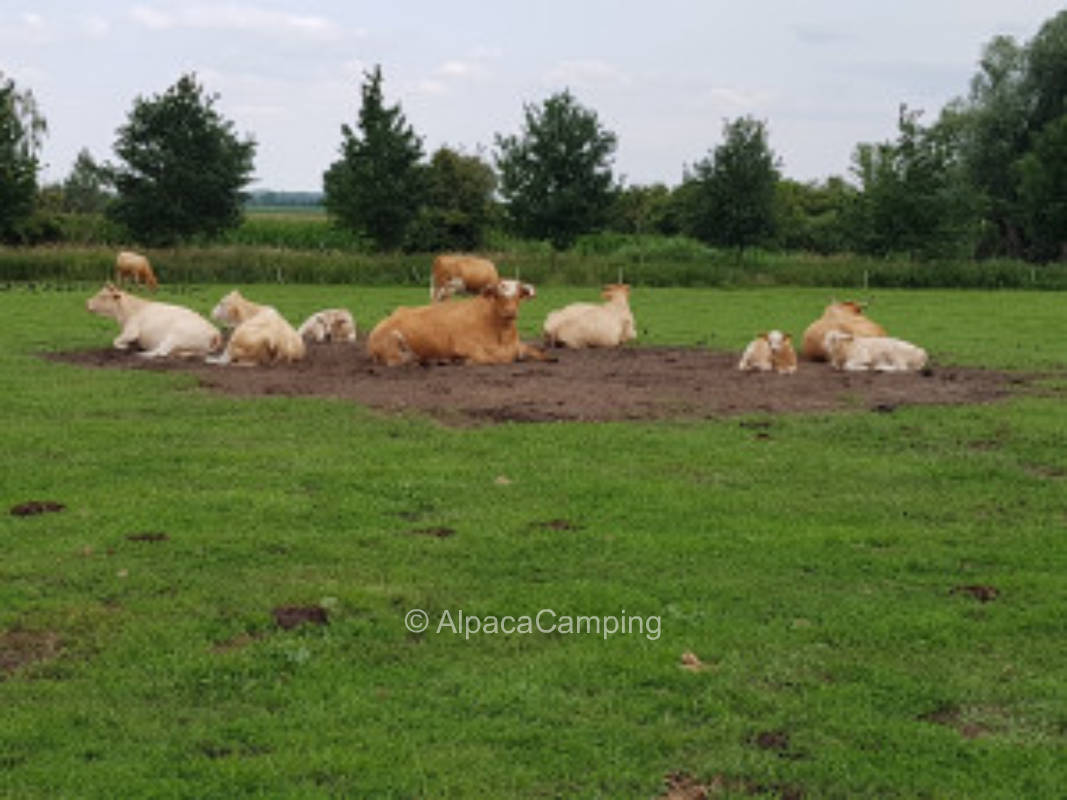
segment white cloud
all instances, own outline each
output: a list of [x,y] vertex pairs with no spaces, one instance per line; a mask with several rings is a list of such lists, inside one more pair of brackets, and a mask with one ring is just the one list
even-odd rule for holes
[[448,93],[448,87],[446,83],[440,80],[426,79],[415,83],[413,89],[416,94],[421,94],[435,96],[443,95]]
[[[244,32],[272,36],[294,36],[317,41],[334,41],[342,38],[345,32],[336,24],[323,16],[294,14],[269,10],[253,6],[224,4],[220,5],[196,5],[183,8],[174,14],[169,14],[148,6],[135,6],[131,12],[134,20],[148,28],[156,30],[175,28]],[[348,33],[361,37],[366,35],[364,30],[357,29]]]
[[546,76],[548,82],[555,85],[562,84],[570,87],[582,89],[613,88],[625,88],[632,84],[631,78],[617,67],[604,61],[595,59],[578,59],[559,62]]
[[43,16],[32,12],[26,12],[19,15],[14,22],[6,22],[0,18],[0,41],[9,41],[17,45],[39,45],[51,42],[54,38],[52,30]]
[[773,97],[770,92],[758,90],[754,91],[725,87],[715,87],[710,90],[708,96],[714,105],[724,105],[736,110],[751,110],[764,105]]
[[86,16],[82,22],[82,27],[85,34],[92,38],[105,38],[110,32],[111,27],[109,22],[105,18],[98,16]]

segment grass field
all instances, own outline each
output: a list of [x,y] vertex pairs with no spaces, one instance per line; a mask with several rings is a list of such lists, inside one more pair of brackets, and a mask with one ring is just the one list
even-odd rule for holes
[[[0,795],[7,797],[655,797],[673,772],[744,795],[824,797],[1053,798],[1067,786],[1067,432],[1064,422],[1067,358],[1061,339],[1065,295],[1039,292],[876,292],[870,314],[894,333],[927,346],[936,362],[1049,371],[1045,396],[1022,396],[996,405],[760,418],[762,439],[736,418],[717,422],[510,425],[453,430],[419,417],[387,416],[335,400],[214,396],[181,375],[85,369],[41,360],[39,352],[108,346],[117,328],[83,309],[93,286],[38,292],[16,285],[0,293],[0,495],[5,509],[28,500],[59,500],[63,513],[0,518]],[[632,300],[643,342],[738,349],[757,331],[776,325],[798,335],[828,300],[829,290],[646,290]],[[398,303],[423,303],[426,289],[264,285],[241,288],[297,321],[316,308],[346,304],[364,329]],[[442,615],[533,616],[543,609],[565,616],[658,618],[657,634],[436,633]],[[522,329],[531,336],[549,308],[596,295],[589,289],[548,287],[523,312]],[[325,607],[330,624],[279,629],[271,610],[288,605]],[[206,312],[228,287],[193,286],[159,294]],[[410,609],[426,610],[431,629],[418,635],[404,629]],[[995,587],[997,597],[985,603],[957,586]],[[702,670],[681,668],[686,651],[700,657]],[[166,533],[163,541],[130,540],[142,533]]]

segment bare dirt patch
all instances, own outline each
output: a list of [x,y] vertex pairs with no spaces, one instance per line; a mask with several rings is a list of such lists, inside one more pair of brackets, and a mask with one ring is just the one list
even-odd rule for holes
[[31,516],[46,513],[62,512],[65,508],[64,504],[53,501],[27,501],[27,502],[15,505],[10,510],[10,514],[16,516]]
[[51,631],[33,631],[11,630],[0,633],[0,680],[21,668],[34,663],[50,660],[58,656],[62,646],[60,635]]
[[164,532],[147,531],[138,533],[128,534],[125,538],[130,541],[154,543],[168,541],[170,537]]
[[304,624],[328,625],[328,614],[326,609],[319,606],[284,606],[273,609],[272,613],[276,624],[287,631]]
[[[556,362],[529,362],[492,366],[448,364],[386,368],[372,363],[360,345],[326,344],[311,346],[306,361],[269,367],[223,367],[176,359],[147,361],[134,354],[109,349],[53,354],[47,357],[82,366],[183,372],[194,375],[201,385],[218,391],[241,395],[322,396],[351,400],[387,412],[423,412],[451,425],[492,424],[506,422],[596,421],[716,418],[735,414],[861,410],[890,413],[901,405],[986,403],[1026,388],[1039,376],[963,367],[941,367],[919,374],[839,373],[823,363],[802,363],[796,375],[741,373],[735,369],[737,355],[696,348],[632,347],[609,350],[556,350]],[[770,438],[761,429],[756,438]]]

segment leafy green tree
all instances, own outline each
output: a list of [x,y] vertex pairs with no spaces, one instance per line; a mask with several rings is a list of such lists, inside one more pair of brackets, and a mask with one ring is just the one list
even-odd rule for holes
[[679,229],[671,208],[671,191],[664,183],[628,186],[616,193],[609,215],[609,227],[617,232],[635,234],[655,233],[669,235],[678,233]]
[[232,122],[223,118],[214,107],[219,95],[207,95],[193,74],[186,74],[161,95],[136,99],[125,125],[119,128],[114,150],[123,163],[109,170],[118,195],[107,211],[115,220],[125,225],[136,238],[149,243],[167,243],[198,235],[215,236],[240,224],[244,196],[241,190],[250,182],[256,145],[252,138],[238,139]]
[[1029,244],[1029,256],[1038,260],[1067,259],[1067,113],[1044,127],[1035,138],[1033,148],[1016,163],[1020,184],[1020,198],[1025,228]]
[[779,180],[775,196],[776,242],[785,250],[800,250],[825,254],[850,250],[852,245],[847,224],[850,207],[855,202],[856,190],[841,177],[833,176],[822,182],[813,181],[804,183],[789,179]]
[[521,235],[549,241],[558,251],[571,246],[579,235],[595,230],[606,222],[614,194],[611,164],[616,145],[616,135],[602,127],[595,112],[580,105],[568,90],[548,97],[540,106],[524,105],[524,128],[520,135],[496,136],[495,162],[500,175],[500,191],[513,227]]
[[779,161],[769,146],[765,123],[746,116],[724,124],[724,140],[710,156],[696,163],[687,178],[694,186],[688,224],[690,234],[710,244],[733,247],[739,250],[770,238],[774,234],[775,218],[775,193],[779,175]]
[[433,155],[425,171],[425,201],[408,236],[408,249],[429,252],[447,250],[477,250],[484,244],[485,235],[494,215],[493,193],[496,186],[496,176],[491,166],[476,155],[466,155],[442,146]]
[[905,253],[918,258],[971,257],[974,248],[978,209],[960,163],[959,128],[950,116],[925,129],[919,122],[921,111],[910,111],[902,104],[898,119],[899,136],[895,142],[858,145],[853,157],[853,171],[860,183],[861,192],[852,208],[852,226],[860,251],[873,254]]
[[107,169],[94,160],[88,150],[83,148],[78,154],[70,173],[62,185],[62,204],[64,210],[79,213],[98,213],[104,210],[112,195],[107,189],[108,183]]
[[422,142],[407,122],[398,104],[388,107],[384,104],[381,67],[375,66],[361,86],[361,105],[357,122],[358,133],[346,124],[342,125],[341,158],[330,166],[324,174],[324,203],[328,211],[341,225],[366,234],[382,249],[395,249],[402,245],[421,204],[424,186],[424,174],[419,165],[423,155]]
[[32,92],[28,90],[20,91],[12,79],[6,79],[0,72],[0,238],[8,240],[17,238],[17,227],[33,213],[39,166],[38,153],[47,128],[46,122],[39,112]]

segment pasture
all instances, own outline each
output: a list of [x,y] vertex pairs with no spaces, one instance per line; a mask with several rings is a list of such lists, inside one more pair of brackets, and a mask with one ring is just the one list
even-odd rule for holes
[[[707,420],[449,426],[418,412],[386,413],[339,398],[229,395],[207,389],[188,371],[94,369],[43,359],[40,354],[107,347],[118,328],[84,311],[95,284],[34,291],[16,283],[0,293],[0,443],[3,508],[33,500],[63,503],[59,513],[2,516],[0,528],[0,794],[12,797],[651,797],[706,788],[723,796],[1010,798],[1058,797],[1067,783],[1067,545],[1067,352],[1060,341],[1065,295],[1045,292],[876,291],[869,313],[891,332],[927,346],[938,369],[948,365],[1041,373],[994,403],[780,414],[756,412]],[[774,326],[800,334],[829,298],[827,289],[635,289],[632,301],[641,344],[739,351],[755,332]],[[364,332],[397,304],[425,303],[426,288],[266,285],[240,287],[297,322],[319,307],[348,306]],[[649,627],[627,633],[453,632],[442,620],[535,616],[547,608],[550,622],[575,617],[644,621]],[[547,286],[520,314],[521,333],[533,338],[546,311],[574,299],[595,299],[593,289]],[[158,297],[207,312],[229,286],[162,288]],[[404,619],[413,608],[428,612],[429,630],[410,633]]]

